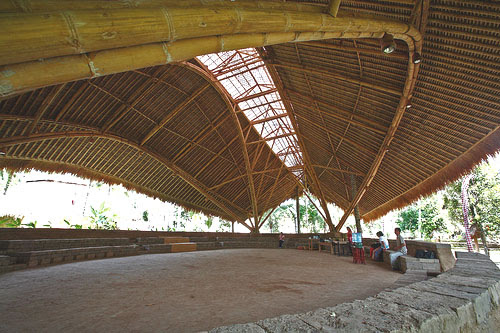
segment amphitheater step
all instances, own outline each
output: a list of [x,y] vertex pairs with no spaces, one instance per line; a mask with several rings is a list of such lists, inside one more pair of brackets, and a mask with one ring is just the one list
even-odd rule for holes
[[175,243],[171,244],[171,251],[172,253],[183,252],[187,252],[196,251],[197,249],[197,244],[192,242],[185,242],[183,243]]
[[411,270],[413,271],[408,271],[401,276],[394,284],[391,288],[387,288],[390,290],[391,289],[407,286],[407,285],[426,280],[428,279],[428,275],[426,270]]
[[160,237],[163,238],[163,242],[164,244],[181,243],[186,243],[190,242],[190,241],[189,237]]
[[164,239],[160,237],[142,237],[140,238],[136,238],[136,239],[135,243],[139,245],[158,244],[164,244]]
[[130,238],[83,238],[81,239],[48,239],[26,240],[0,240],[0,250],[6,251],[7,254],[14,253],[36,251],[76,248],[108,246],[123,246],[130,245]]
[[142,248],[149,253],[172,253],[197,251],[197,244],[192,242],[186,242],[184,243],[180,243],[158,244],[153,244],[143,245]]
[[16,261],[16,258],[14,257],[9,256],[5,255],[0,255],[0,267],[5,266],[13,265]]
[[75,261],[96,259],[134,255],[140,254],[142,249],[135,245],[125,245],[123,246],[107,246],[95,247],[73,248],[37,251],[21,252],[13,254],[17,259],[17,262],[21,264],[25,264],[29,267],[34,267],[43,265],[56,264]]

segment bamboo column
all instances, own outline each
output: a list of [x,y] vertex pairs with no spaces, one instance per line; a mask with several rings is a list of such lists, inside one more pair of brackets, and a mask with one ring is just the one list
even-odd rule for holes
[[299,234],[301,233],[300,228],[300,208],[299,193],[299,189],[297,186],[296,193],[296,210],[297,228],[297,233]]

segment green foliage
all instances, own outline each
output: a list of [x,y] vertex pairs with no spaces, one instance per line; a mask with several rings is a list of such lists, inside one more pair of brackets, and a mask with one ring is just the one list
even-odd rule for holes
[[0,169],[0,178],[3,184],[3,195],[7,195],[6,194],[8,190],[16,179],[17,178],[17,174],[11,171],[3,170],[5,169]]
[[209,216],[205,222],[205,226],[206,225],[209,230],[211,226],[212,226],[213,222],[213,217]]
[[106,207],[104,201],[97,209],[91,206],[91,214],[90,218],[91,224],[95,229],[116,230],[118,229],[116,220],[115,222],[116,215],[108,216],[110,208]]
[[[438,203],[436,195],[435,195],[422,199],[415,204],[409,206],[399,213],[397,221],[396,221],[402,231],[410,231],[414,234],[419,231],[420,231],[423,237],[427,239],[431,239],[434,232],[442,232],[447,231],[444,219],[440,215],[440,208],[438,207]],[[420,214],[420,220],[418,219]]]
[[275,210],[269,218],[267,222],[267,225],[271,233],[275,233],[279,232],[280,228],[280,222],[282,222],[284,218],[288,217],[289,218],[295,219],[295,214],[293,210],[294,206],[293,204],[283,204],[278,207]]
[[0,218],[0,227],[5,228],[17,228],[21,227],[22,223],[22,221],[24,217],[17,217],[10,215],[6,215],[1,217]]
[[[474,176],[470,183],[468,192],[469,198],[469,205],[470,215],[472,222],[478,224],[484,231],[489,236],[495,237],[500,235],[500,173],[488,164],[484,164],[473,170]],[[444,198],[444,205],[447,209],[451,220],[455,223],[461,225],[463,224],[463,219],[461,203],[461,189],[462,179],[447,187]]]
[[322,232],[326,227],[326,222],[320,214],[314,205],[307,200],[307,204],[300,206],[301,225],[306,228],[308,228],[310,232],[315,233]]
[[146,222],[150,221],[149,220],[149,214],[147,210],[145,210],[142,215],[142,219]]
[[36,228],[37,221],[35,221],[25,224],[21,224],[30,228]]
[[[305,204],[301,204],[299,210],[300,216],[301,228],[305,228],[315,233],[323,231],[326,227],[326,223],[313,204],[307,200]],[[284,219],[288,218],[296,223],[296,203],[294,202],[287,204],[283,204],[276,208],[272,215],[268,219],[267,225],[271,233],[276,233],[280,231],[280,227]]]
[[79,229],[83,229],[83,226],[79,224],[71,224],[68,220],[64,219],[63,221],[69,226],[69,228]]
[[220,219],[219,222],[219,227],[217,231],[222,232],[227,232],[232,230],[232,224],[231,222],[226,220]]

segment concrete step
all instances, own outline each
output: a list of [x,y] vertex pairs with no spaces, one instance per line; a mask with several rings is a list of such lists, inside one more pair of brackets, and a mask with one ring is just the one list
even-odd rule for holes
[[130,245],[131,243],[129,238],[83,238],[79,239],[48,239],[26,240],[0,240],[0,250],[10,253],[36,251],[50,250],[76,248],[94,247],[105,246],[121,246]]
[[163,242],[164,244],[181,243],[186,243],[190,242],[190,241],[189,237],[160,237],[163,238]]
[[164,244],[164,239],[160,237],[139,237],[141,238],[136,238],[136,239],[135,243],[139,245],[156,244]]
[[5,266],[13,265],[16,261],[16,258],[14,257],[9,256],[5,255],[0,255],[0,267]]
[[180,243],[158,244],[153,244],[143,245],[142,247],[146,253],[172,253],[197,251],[197,243],[189,242],[185,243]]
[[141,248],[135,245],[126,245],[124,246],[111,246],[93,247],[75,248],[22,252],[13,254],[13,256],[17,258],[17,262],[21,264],[27,264],[29,268],[43,265],[56,264],[67,262],[115,257],[120,257],[140,254]]
[[197,244],[193,242],[186,242],[184,243],[175,243],[171,244],[171,251],[172,253],[185,252],[189,252],[196,251],[197,249]]

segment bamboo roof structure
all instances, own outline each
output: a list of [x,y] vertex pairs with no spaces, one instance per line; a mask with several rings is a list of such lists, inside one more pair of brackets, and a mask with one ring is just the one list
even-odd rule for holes
[[[121,1],[28,0],[0,2],[0,74],[0,167],[68,172],[125,186],[186,207],[242,223],[256,232],[274,207],[299,193],[311,193],[319,199],[323,215],[331,230],[339,229],[357,206],[364,221],[371,221],[439,189],[463,175],[500,148],[500,5],[496,1],[414,0],[335,0],[281,1],[178,0]],[[334,203],[346,212],[340,221],[332,221],[326,203]],[[391,43],[393,37],[396,49],[390,54],[381,52],[381,43]]]

